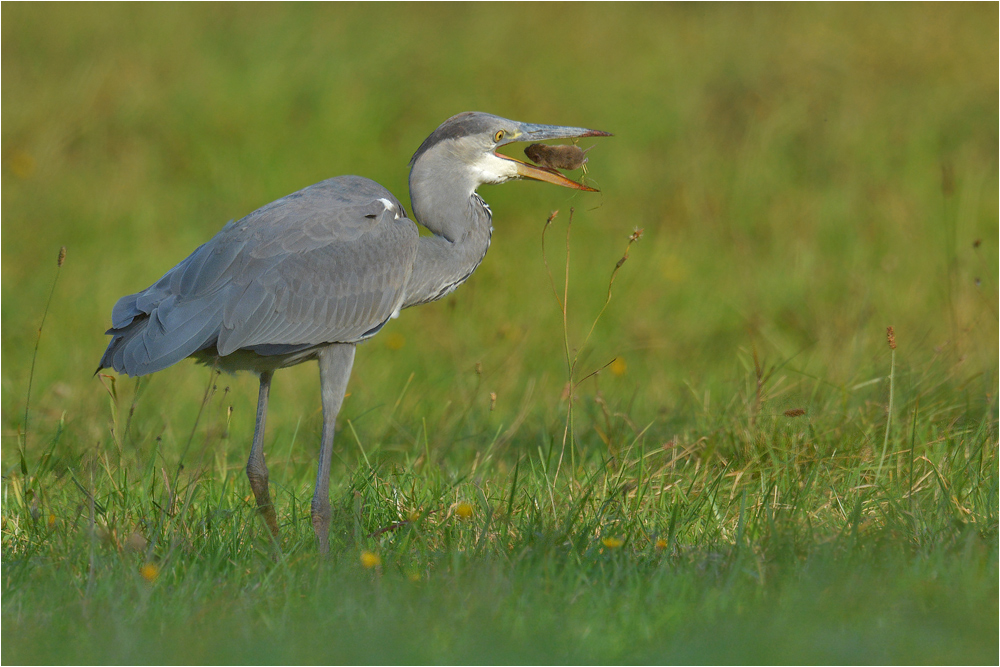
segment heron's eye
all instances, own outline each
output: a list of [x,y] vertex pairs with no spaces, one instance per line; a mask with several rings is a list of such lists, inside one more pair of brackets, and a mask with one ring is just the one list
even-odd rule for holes
[[505,134],[503,130],[498,130],[495,135],[494,138],[494,142],[498,142],[502,140]]

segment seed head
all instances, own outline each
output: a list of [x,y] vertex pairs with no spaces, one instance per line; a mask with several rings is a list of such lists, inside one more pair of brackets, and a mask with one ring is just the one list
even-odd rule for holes
[[642,237],[644,230],[643,228],[634,228],[633,232],[630,234],[625,251],[621,259],[616,264],[614,271],[616,273],[629,258],[629,252],[631,245],[637,241]]
[[129,549],[138,552],[144,551],[147,546],[147,541],[141,532],[133,531],[128,537],[125,542],[125,546]]
[[896,347],[895,335],[893,326],[889,326],[887,329],[887,339],[889,347],[895,351]]
[[57,267],[61,267],[65,261],[66,255],[66,246],[61,246],[57,258]]
[[490,408],[489,408],[491,412],[494,411],[496,404],[497,399],[497,395],[496,392],[490,392],[489,397],[490,395]]
[[787,417],[797,417],[806,414],[806,410],[801,408],[797,408],[793,409],[785,410],[784,415]]
[[560,400],[563,401],[569,399],[572,394],[573,387],[571,382],[567,382],[565,385],[563,390],[561,394]]

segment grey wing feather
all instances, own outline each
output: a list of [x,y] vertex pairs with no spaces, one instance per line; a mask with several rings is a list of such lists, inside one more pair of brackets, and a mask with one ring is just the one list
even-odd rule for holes
[[112,311],[112,339],[100,365],[135,376],[157,371],[193,354],[213,347],[223,356],[244,348],[262,355],[333,342],[357,342],[376,332],[399,306],[415,258],[418,235],[414,223],[406,218],[404,208],[388,191],[372,181],[358,177],[332,178],[274,202],[237,221],[229,223],[214,237],[144,291],[121,298]]

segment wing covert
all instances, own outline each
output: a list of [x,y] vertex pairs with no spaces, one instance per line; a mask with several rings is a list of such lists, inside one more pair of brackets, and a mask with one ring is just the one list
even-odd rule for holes
[[244,254],[245,262],[231,280],[237,294],[227,302],[217,344],[221,356],[245,347],[273,344],[292,345],[358,341],[385,322],[398,307],[415,258],[418,234],[414,223],[406,218],[397,201],[379,197],[341,207],[315,214],[298,202],[282,211],[282,218],[268,225],[269,238],[255,238]]

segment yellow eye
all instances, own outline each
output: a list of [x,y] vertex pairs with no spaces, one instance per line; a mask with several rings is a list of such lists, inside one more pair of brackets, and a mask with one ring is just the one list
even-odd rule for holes
[[495,135],[494,138],[494,142],[498,142],[502,140],[505,134],[503,130],[498,130]]

